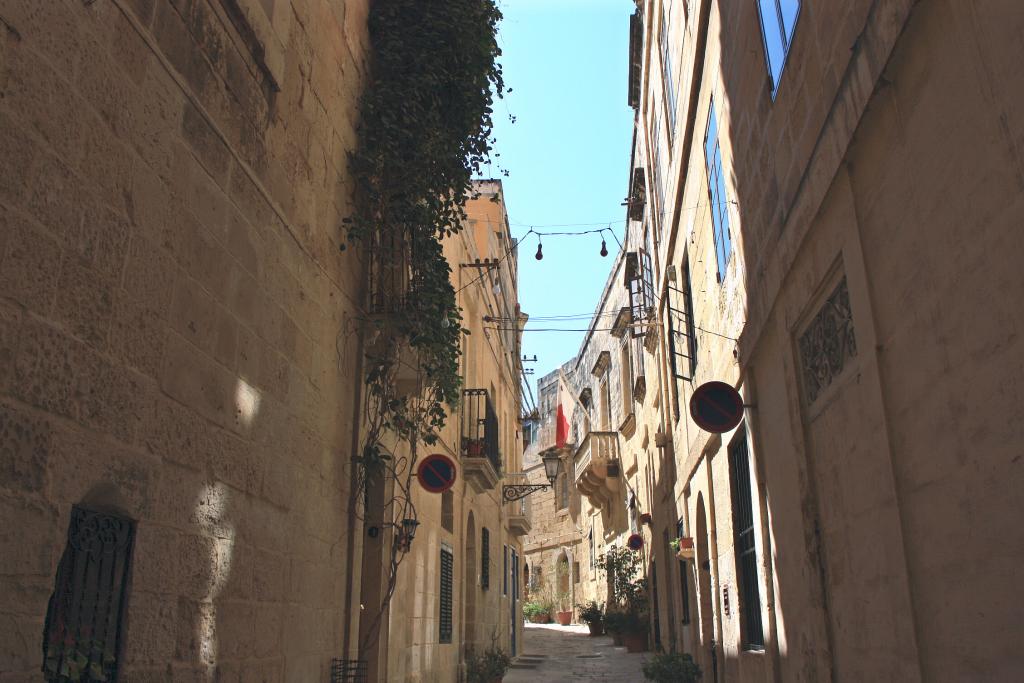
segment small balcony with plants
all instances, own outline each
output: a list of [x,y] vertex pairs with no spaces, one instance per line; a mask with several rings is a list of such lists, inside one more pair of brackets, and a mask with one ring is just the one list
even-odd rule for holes
[[501,477],[501,455],[499,445],[499,423],[487,389],[464,389],[463,394],[463,413],[460,449],[464,475],[467,481],[477,494],[495,488]]

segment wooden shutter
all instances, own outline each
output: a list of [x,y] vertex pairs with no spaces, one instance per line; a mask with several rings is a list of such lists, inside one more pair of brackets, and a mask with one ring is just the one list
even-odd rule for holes
[[453,552],[449,549],[442,546],[440,557],[440,576],[439,643],[452,643],[452,596],[453,574]]
[[481,585],[483,589],[489,589],[489,531],[486,527],[482,529],[481,550]]

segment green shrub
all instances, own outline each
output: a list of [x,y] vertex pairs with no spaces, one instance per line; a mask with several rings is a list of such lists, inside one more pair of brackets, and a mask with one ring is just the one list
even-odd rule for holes
[[502,678],[510,667],[511,661],[510,657],[499,648],[493,645],[489,649],[478,655],[474,650],[468,650],[466,658],[467,683],[491,683]]
[[702,674],[700,669],[689,654],[671,653],[662,653],[655,655],[643,664],[642,668],[645,678],[656,683],[694,683],[699,680]]
[[531,619],[544,614],[548,614],[550,611],[546,605],[539,601],[528,601],[523,606],[523,613],[527,618]]
[[624,630],[625,615],[620,612],[609,612],[604,615],[604,622],[605,630],[611,633],[622,633]]
[[603,618],[603,612],[601,606],[595,601],[592,600],[584,605],[577,605],[579,617],[580,621],[587,624],[596,624],[601,622]]

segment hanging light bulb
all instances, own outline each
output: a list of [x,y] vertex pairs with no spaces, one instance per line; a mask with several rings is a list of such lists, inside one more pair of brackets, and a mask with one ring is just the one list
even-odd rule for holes
[[603,257],[607,257],[608,253],[609,253],[604,239],[602,239],[600,254]]
[[537,251],[535,255],[535,259],[539,261],[543,259],[542,244],[539,238],[538,243],[538,247]]

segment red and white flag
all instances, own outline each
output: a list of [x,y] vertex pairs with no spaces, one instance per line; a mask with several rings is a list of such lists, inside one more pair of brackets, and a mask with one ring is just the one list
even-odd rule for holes
[[575,407],[575,402],[570,391],[563,375],[559,371],[559,382],[557,395],[555,447],[559,448],[563,447],[569,442],[570,427]]

